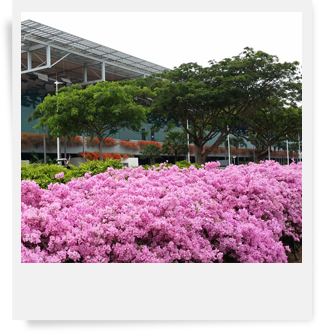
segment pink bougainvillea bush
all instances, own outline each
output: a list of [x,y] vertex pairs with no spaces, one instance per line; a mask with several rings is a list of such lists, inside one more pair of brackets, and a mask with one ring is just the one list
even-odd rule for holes
[[21,213],[22,219],[21,252],[22,262],[126,262],[164,262],[168,263],[175,262],[287,262],[287,253],[291,250],[284,241],[284,237],[297,241],[302,239],[302,163],[282,166],[273,161],[266,161],[259,164],[249,163],[250,165],[230,166],[223,170],[217,168],[219,163],[211,162],[198,169],[193,167],[180,169],[176,166],[168,167],[164,165],[144,171],[142,167],[117,169],[108,168],[108,172],[93,176],[89,173],[78,179],[73,179],[67,184],[51,184],[47,189],[40,189],[36,183],[26,180],[21,181],[22,193]]

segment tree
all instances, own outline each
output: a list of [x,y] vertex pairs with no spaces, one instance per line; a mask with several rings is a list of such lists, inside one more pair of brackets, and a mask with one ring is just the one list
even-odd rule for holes
[[[165,71],[161,74],[154,75],[153,86],[157,95],[152,104],[153,115],[178,121],[195,145],[196,161],[199,165],[204,163],[208,154],[218,147],[236,127],[242,119],[250,116],[254,110],[268,106],[271,100],[295,106],[297,101],[301,100],[301,79],[298,62],[288,63],[280,63],[277,57],[261,51],[254,52],[252,48],[245,48],[241,54],[231,58],[227,58],[219,62],[211,61],[210,66],[205,68],[195,63],[183,64],[171,71]],[[204,144],[213,139],[214,143],[203,151]],[[155,78],[162,78],[157,87]]]
[[71,133],[73,136],[84,132],[88,132],[96,135],[99,140],[99,148],[100,160],[103,160],[102,151],[103,139],[117,132],[120,129],[125,127],[138,132],[141,127],[141,123],[146,120],[146,118],[149,108],[138,103],[137,100],[139,97],[154,96],[149,88],[142,88],[128,84],[124,85],[117,82],[106,82],[100,82],[95,85],[89,85],[84,89],[79,85],[74,85],[60,89],[57,95],[48,95],[41,104],[37,106],[37,110],[46,111],[46,123],[50,126],[52,135],[60,136]]
[[275,103],[263,108],[259,108],[255,109],[247,120],[247,134],[240,134],[238,135],[250,142],[255,146],[257,155],[256,156],[256,161],[259,161],[267,157],[268,153],[268,148],[277,145],[279,142],[288,140],[296,142],[298,141],[298,134],[300,134],[302,130],[302,107],[293,107],[279,106],[281,103]]
[[184,132],[176,131],[172,131],[168,133],[167,133],[164,139],[164,142],[162,146],[162,153],[168,155],[174,155],[175,159],[175,163],[176,163],[179,155],[185,155],[187,154],[189,149],[188,150],[186,135]]
[[155,163],[155,159],[161,157],[161,149],[155,145],[153,144],[147,144],[140,152],[140,157],[143,159],[149,159],[150,165],[152,165]]

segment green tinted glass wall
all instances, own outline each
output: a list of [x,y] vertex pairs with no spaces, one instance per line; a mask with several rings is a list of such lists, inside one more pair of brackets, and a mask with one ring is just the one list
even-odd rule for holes
[[38,104],[42,102],[43,98],[40,96],[36,94],[28,93],[22,93],[21,96],[21,132],[36,133],[42,133],[42,129],[36,130],[33,129],[33,125],[34,126],[39,123],[38,122],[37,120],[29,122],[28,123],[28,118],[32,113],[35,109]]

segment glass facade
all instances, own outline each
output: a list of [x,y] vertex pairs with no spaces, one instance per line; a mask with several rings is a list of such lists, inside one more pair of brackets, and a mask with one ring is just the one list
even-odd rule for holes
[[21,93],[21,132],[36,133],[42,133],[42,129],[36,130],[32,128],[39,122],[37,120],[29,122],[28,123],[28,118],[32,113],[35,109],[37,105],[41,103],[43,100],[44,96],[35,93],[29,92],[23,92],[25,93]]

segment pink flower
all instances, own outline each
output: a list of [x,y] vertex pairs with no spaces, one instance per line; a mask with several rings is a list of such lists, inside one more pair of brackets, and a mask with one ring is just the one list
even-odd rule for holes
[[93,172],[89,171],[88,173],[85,173],[84,177],[88,179],[89,178],[91,177],[91,173]]
[[[145,170],[141,167],[116,170],[110,167],[107,172],[92,176],[90,172],[85,174],[85,178],[73,179],[66,184],[60,183],[50,184],[47,189],[42,189],[33,181],[25,180],[21,181],[21,261],[42,263],[81,262],[169,263],[184,262],[238,262],[253,263],[260,262],[287,263],[286,251],[291,249],[282,243],[283,237],[289,237],[296,241],[302,240],[302,163],[281,166],[272,160],[260,163],[236,166],[232,165],[224,169],[218,169],[218,164],[214,162],[206,163],[201,169],[191,168],[180,169],[176,166]],[[56,175],[56,178],[64,178],[63,172]]]

